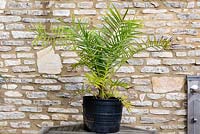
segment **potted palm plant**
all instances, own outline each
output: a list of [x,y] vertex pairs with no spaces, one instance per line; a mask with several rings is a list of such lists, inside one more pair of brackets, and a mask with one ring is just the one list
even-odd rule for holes
[[79,62],[72,67],[82,66],[86,66],[89,70],[89,72],[85,74],[85,76],[90,87],[90,90],[96,90],[94,96],[83,96],[83,110],[84,124],[86,129],[90,131],[101,133],[108,133],[115,132],[119,131],[123,106],[128,108],[130,104],[125,95],[121,95],[117,88],[122,87],[127,88],[128,84],[114,78],[115,75],[118,69],[130,59],[133,55],[146,49],[150,47],[163,48],[168,48],[170,40],[162,38],[152,40],[149,38],[145,41],[139,43],[136,41],[141,33],[137,30],[141,28],[141,21],[133,19],[128,21],[126,18],[128,12],[128,8],[125,13],[126,14],[121,15],[117,9],[113,5],[107,14],[103,16],[102,27],[98,28],[90,25],[79,20],[72,19],[72,23],[67,23],[61,20],[64,24],[63,26],[59,26],[50,31],[46,31],[44,26],[40,25],[36,27],[37,36],[34,41],[34,44],[37,44],[39,40],[43,45],[55,45],[57,41],[67,42],[70,44],[74,45],[73,50],[76,50],[80,58]]

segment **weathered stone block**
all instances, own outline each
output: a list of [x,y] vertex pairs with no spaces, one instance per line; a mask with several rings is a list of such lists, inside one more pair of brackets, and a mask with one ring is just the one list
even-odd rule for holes
[[163,64],[168,65],[184,65],[191,64],[195,64],[195,59],[163,59]]
[[143,73],[156,73],[160,74],[165,73],[169,73],[169,69],[167,67],[159,66],[154,67],[150,66],[146,66],[142,68],[141,71]]
[[22,106],[18,108],[19,111],[26,112],[35,112],[33,113],[38,112],[42,112],[42,107],[34,107],[26,106]]
[[30,114],[29,117],[30,119],[35,120],[49,120],[51,118],[47,115],[41,114]]
[[66,108],[68,109],[62,108],[48,108],[48,112],[53,113],[79,113],[79,110],[74,108]]
[[61,103],[61,101],[59,100],[35,100],[34,99],[33,104],[41,106],[47,106],[60,105]]
[[141,122],[142,123],[149,124],[160,123],[164,123],[170,121],[170,119],[168,118],[160,117],[146,116],[142,116],[141,119],[140,123]]
[[150,112],[151,114],[158,115],[169,115],[170,114],[170,110],[156,109],[151,109]]
[[21,21],[21,17],[19,16],[0,16],[0,22],[6,23],[17,22]]
[[61,60],[59,55],[55,53],[52,47],[48,47],[38,52],[37,53],[37,58],[38,56],[37,60],[38,72],[40,73],[55,74],[59,74],[61,72],[62,66]]
[[122,116],[121,124],[122,123],[127,123],[125,124],[130,123],[135,123],[136,121],[136,117],[128,116]]
[[135,68],[132,66],[122,66],[116,71],[119,73],[131,73],[135,72]]
[[80,8],[92,8],[93,6],[93,2],[80,2],[76,5]]
[[0,106],[0,111],[5,112],[9,112],[17,110],[15,109],[17,108],[13,105],[2,105],[4,106]]
[[47,92],[26,92],[27,99],[28,98],[43,98],[47,97]]
[[53,10],[53,16],[69,16],[70,14],[70,10]]
[[163,107],[172,108],[178,108],[182,106],[177,102],[173,101],[172,101],[162,101],[161,104]]
[[167,93],[166,95],[166,99],[171,100],[185,100],[186,98],[186,94],[184,93]]
[[[152,77],[153,92],[154,91],[156,93],[165,93],[175,91],[181,91],[182,87],[183,88],[185,81],[186,80],[182,77]],[[175,85],[177,86],[174,86]]]
[[5,60],[4,62],[6,67],[7,66],[13,66],[20,65],[21,64],[21,60],[19,59],[15,59],[17,60]]
[[16,122],[10,122],[10,126],[13,128],[30,128],[31,127],[31,123],[28,121],[20,121]]
[[39,87],[39,89],[47,91],[56,91],[61,90],[61,85],[43,85]]
[[62,120],[65,121],[63,120],[67,121],[69,119],[69,115],[65,114],[52,114],[52,120]]
[[25,118],[25,114],[22,112],[0,112],[0,118],[1,120],[12,119],[21,119]]
[[32,39],[36,36],[34,32],[20,31],[13,31],[11,32],[14,39]]
[[22,97],[23,96],[20,92],[16,91],[7,91],[3,94],[5,94],[5,96],[10,97]]
[[4,97],[4,101],[6,104],[10,104],[23,105],[28,105],[32,104],[32,101],[31,100],[21,99],[5,98]]

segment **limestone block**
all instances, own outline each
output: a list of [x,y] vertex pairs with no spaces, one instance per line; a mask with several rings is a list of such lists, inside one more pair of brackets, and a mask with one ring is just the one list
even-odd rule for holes
[[5,9],[6,4],[6,0],[0,0],[0,9]]
[[61,73],[62,65],[60,56],[57,53],[56,55],[52,47],[48,47],[38,52],[37,53],[37,60],[38,72],[40,73],[53,74],[57,74]]
[[182,77],[153,77],[152,79],[153,91],[156,93],[165,93],[175,91],[180,91],[184,85],[184,78]]

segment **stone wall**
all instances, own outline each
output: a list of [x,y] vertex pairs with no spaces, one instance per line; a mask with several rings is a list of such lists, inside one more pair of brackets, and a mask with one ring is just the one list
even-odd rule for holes
[[[94,1],[88,0],[53,0],[49,1],[45,0],[0,0],[0,72],[7,81],[3,81],[1,78],[0,99],[0,133],[4,134],[8,133],[19,134],[37,134],[40,128],[44,126],[71,124],[82,121],[81,108],[81,96],[71,96],[77,89],[82,87],[84,81],[83,68],[79,68],[72,71],[70,65],[77,62],[78,58],[76,53],[69,51],[67,47],[56,46],[55,50],[47,48],[43,50],[41,46],[32,46],[31,42],[35,34],[29,30],[32,24],[42,23],[50,29],[50,22],[57,23],[56,18],[61,17],[66,19],[66,21],[70,21],[70,15],[74,14],[78,17],[93,21],[93,25],[98,25],[101,18],[110,2],[106,0],[98,0]],[[196,0],[162,0],[149,0],[145,1],[139,0],[113,0],[113,4],[117,6],[123,13],[125,8],[130,7],[128,16],[137,18],[143,20],[144,24],[143,32],[152,36],[152,34],[169,36],[173,38],[171,49],[167,51],[156,51],[152,49],[142,53],[134,55],[128,62],[128,64],[121,67],[117,77],[133,84],[134,86],[126,92],[131,100],[133,107],[129,114],[125,109],[122,122],[131,126],[148,129],[158,130],[159,134],[184,134],[186,129],[186,109],[185,75],[199,75],[200,69],[200,48],[199,50],[200,42],[200,1]]]

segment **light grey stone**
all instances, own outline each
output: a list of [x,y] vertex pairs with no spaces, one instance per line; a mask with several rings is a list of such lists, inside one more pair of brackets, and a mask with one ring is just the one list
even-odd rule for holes
[[69,115],[63,114],[52,114],[52,120],[61,120],[65,121],[69,120]]
[[21,60],[19,59],[15,59],[17,60],[5,60],[4,62],[6,67],[7,66],[13,66],[20,65],[21,64]]
[[62,108],[48,108],[48,112],[53,113],[79,113],[79,110],[75,108],[66,108],[68,109]]
[[29,52],[31,49],[31,47],[17,47],[16,46],[15,51],[20,52]]
[[80,90],[84,88],[83,84],[80,83],[76,84],[72,83],[74,84],[65,84],[64,87],[65,90]]
[[33,53],[17,53],[17,58],[34,58],[35,57]]
[[97,14],[96,10],[88,9],[82,9],[78,10],[74,10],[74,14],[77,15],[96,15]]
[[41,106],[47,106],[60,105],[61,103],[61,101],[59,100],[35,100],[34,99],[33,104]]
[[62,52],[61,55],[63,57],[78,57],[77,53],[72,51],[65,51],[67,52]]
[[58,80],[64,83],[70,83],[68,82],[73,83],[77,83],[84,82],[85,78],[84,77],[80,77],[76,76],[77,77],[60,77]]
[[195,64],[195,59],[163,59],[163,64],[168,65],[184,65],[191,64]]
[[147,14],[155,14],[166,13],[168,11],[165,9],[158,9],[160,10],[156,9],[158,10],[154,9],[144,9],[142,12],[142,13]]
[[192,51],[188,51],[188,56],[200,56],[200,50],[190,50]]
[[0,39],[8,39],[10,37],[10,33],[8,32],[6,32],[0,31]]
[[5,98],[4,97],[4,102],[8,104],[12,104],[21,105],[28,105],[32,104],[32,101],[31,100],[21,99]]
[[186,94],[184,93],[167,93],[166,95],[166,99],[171,100],[185,100],[186,98]]
[[75,8],[76,6],[76,4],[74,3],[69,3],[71,2],[67,3],[69,2],[65,3],[55,3],[55,7],[61,9],[59,8],[64,8],[68,9],[71,8]]
[[170,114],[170,110],[156,109],[151,109],[150,112],[151,114],[158,115],[169,115]]
[[53,16],[69,16],[70,14],[70,10],[53,10]]
[[152,52],[152,56],[154,57],[158,57],[162,58],[171,57],[169,58],[173,57],[173,56],[172,52]]
[[22,128],[30,128],[31,127],[31,123],[28,121],[19,121],[17,122],[10,122],[10,126],[13,128],[19,128],[17,129]]
[[27,92],[26,93],[27,98],[46,98],[47,96],[47,92],[29,92],[31,91]]
[[9,46],[0,46],[0,52],[6,52],[11,50],[13,49]]
[[30,114],[29,117],[31,120],[49,120],[51,118],[47,115],[41,114]]
[[35,72],[36,71],[35,68],[31,68],[28,66],[14,66],[16,67],[12,67],[12,71],[16,73],[30,72]]
[[73,64],[78,63],[78,59],[70,58],[66,59],[63,59],[63,62],[61,63],[66,64]]
[[0,0],[0,9],[5,9],[6,5],[6,0]]
[[56,91],[61,90],[61,85],[43,85],[39,87],[39,89],[47,91]]
[[11,40],[7,41],[2,41],[1,44],[7,46],[21,46],[25,44],[24,41],[18,40]]
[[21,17],[19,16],[0,16],[0,22],[6,23],[17,22],[21,21]]
[[48,47],[38,52],[37,53],[37,62],[38,72],[40,73],[53,74],[57,74],[61,73],[62,65],[60,57],[57,53],[56,55],[52,47]]
[[1,87],[1,88],[6,89],[13,90],[17,88],[19,86],[15,84],[3,84]]
[[36,35],[34,32],[22,31],[11,31],[12,35],[14,39],[33,39]]
[[143,65],[144,64],[144,60],[142,59],[130,59],[127,61],[129,65],[135,65],[133,66],[138,65]]
[[4,30],[4,24],[0,23],[0,30]]
[[135,79],[131,82],[134,84],[139,85],[150,85],[151,83],[152,82],[148,79]]
[[135,72],[135,68],[132,66],[122,66],[116,71],[119,73],[131,73]]
[[164,2],[165,6],[172,8],[184,8],[188,5],[187,4],[186,2],[182,2],[178,1],[180,2],[176,1],[168,1]]
[[185,115],[183,116],[187,115],[187,111],[184,109],[180,110],[177,110],[173,113],[176,115]]
[[176,52],[176,56],[179,57],[183,57],[187,56],[187,53],[185,52]]
[[136,121],[136,117],[124,116],[122,116],[122,118],[121,123],[125,123],[126,124],[131,123],[135,123]]
[[174,101],[162,101],[161,104],[163,107],[172,108],[180,108],[181,106],[178,102]]
[[0,111],[3,112],[11,112],[16,110],[16,107],[13,105],[1,105],[0,107]]
[[144,92],[152,92],[152,88],[148,86],[134,86],[134,90]]
[[3,94],[5,94],[5,96],[10,97],[22,97],[23,96],[20,92],[16,91],[7,91]]
[[22,62],[26,65],[35,65],[36,61],[34,60],[25,60]]
[[89,1],[91,2],[87,1],[89,2],[80,2],[76,5],[80,8],[92,8],[93,6],[93,2]]
[[[185,79],[182,77],[152,77],[153,92],[154,91],[156,93],[165,93],[175,91],[181,91],[181,89],[183,88],[185,81],[184,83]],[[177,86],[174,86],[175,85]]]
[[146,59],[146,64],[149,65],[160,65],[161,64],[161,60],[159,59]]
[[141,119],[141,123],[151,124],[158,123],[163,123],[168,122],[171,120],[169,118],[159,117],[146,116],[142,116]]
[[160,74],[165,73],[169,73],[169,69],[167,67],[159,66],[154,67],[152,66],[144,66],[141,70],[142,73],[153,73]]
[[198,35],[198,31],[194,29],[179,29],[181,28],[177,29],[176,27],[176,29],[172,29],[173,34],[178,35],[194,35],[192,36]]
[[137,57],[142,58],[149,57],[150,56],[149,52],[139,52],[141,53],[133,54],[135,55],[132,57]]
[[131,104],[135,106],[145,107],[146,106],[152,106],[152,102],[150,101],[131,101]]
[[165,94],[157,94],[149,93],[151,94],[147,94],[147,97],[151,99],[155,100],[159,99],[164,98]]
[[21,30],[25,29],[25,25],[21,24],[14,23],[16,24],[7,24],[6,26],[6,30]]
[[25,114],[22,112],[0,112],[0,118],[1,120],[14,119],[21,119],[25,118]]
[[29,2],[19,2],[13,1],[9,1],[7,6],[10,8],[19,9],[25,9],[30,8],[28,9],[32,8],[32,6],[33,4]]
[[102,9],[107,7],[107,3],[105,2],[98,2],[95,7],[98,9]]
[[57,80],[53,79],[35,79],[35,83],[40,84],[53,84],[57,83]]
[[16,58],[16,54],[1,54],[1,58],[6,59],[15,59]]
[[33,113],[38,112],[42,112],[42,107],[34,107],[26,106],[22,106],[18,108],[19,111],[24,112],[35,112]]

